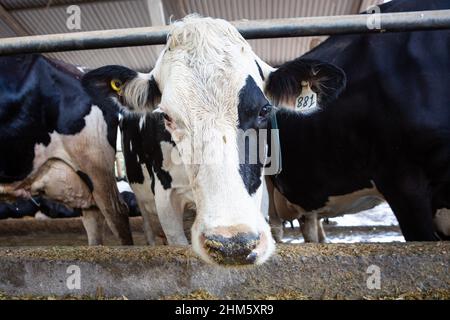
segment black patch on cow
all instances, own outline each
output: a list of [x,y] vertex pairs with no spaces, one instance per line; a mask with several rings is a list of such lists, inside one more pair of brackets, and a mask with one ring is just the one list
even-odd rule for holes
[[0,219],[15,218],[21,218],[25,216],[34,216],[39,209],[30,199],[17,199],[17,201],[10,203],[0,203]]
[[95,104],[102,105],[109,104],[113,97],[118,98],[117,92],[112,89],[111,84],[111,80],[116,79],[122,82],[123,84],[137,77],[138,76],[137,72],[126,67],[115,65],[110,65],[91,70],[82,77],[82,84],[86,91],[91,97],[94,103]]
[[[134,107],[129,105],[124,105],[123,99],[111,87],[111,80],[115,79],[119,80],[122,84],[126,84],[128,81],[132,80],[138,76],[137,72],[131,69],[122,66],[114,65],[109,65],[91,71],[85,74],[82,79],[82,84],[85,89],[96,105],[102,106],[102,109],[118,111],[123,106],[127,107],[130,111],[134,111]],[[148,103],[154,107],[159,101],[161,97],[161,93],[153,76],[152,76],[148,83]],[[114,119],[108,118],[108,122],[115,120],[117,121],[116,113]],[[116,141],[116,132],[114,132],[114,141]],[[118,100],[121,103],[117,103]]]
[[339,68],[333,65],[316,60],[313,60],[300,57],[294,60],[287,62],[279,67],[278,69],[270,74],[265,89],[275,105],[279,105],[283,102],[292,100],[299,96],[302,88],[302,81],[307,81],[311,84],[311,89],[318,94],[318,102],[321,107],[325,106],[330,102],[336,99],[345,87],[346,81],[345,73]]
[[33,216],[39,211],[52,218],[56,218],[77,217],[81,215],[81,209],[71,209],[60,203],[46,199],[40,196],[36,196],[31,199],[18,198],[15,202],[9,203],[0,203],[0,219],[15,218],[21,218],[27,216]]
[[[304,56],[302,60],[330,62],[345,71],[348,80],[346,89],[321,112],[306,116],[293,111],[281,109],[277,114],[282,149],[283,171],[272,178],[278,190],[291,202],[309,211],[323,208],[330,196],[344,195],[366,188],[373,188],[372,181],[387,201],[394,212],[406,241],[437,240],[432,219],[437,208],[450,207],[450,96],[448,92],[450,85],[450,66],[448,41],[441,41],[449,37],[449,30],[436,30],[395,33],[333,36]],[[381,5],[382,12],[393,12],[450,9],[450,1],[438,1],[398,0]],[[287,76],[291,71],[285,69]]]
[[[260,117],[261,109],[264,107],[270,106],[268,101],[251,76],[248,76],[245,84],[239,93],[238,115],[239,123],[238,128],[244,131],[252,129],[258,134],[260,129],[267,128],[269,118],[268,116]],[[249,151],[254,150],[255,146],[249,146],[247,141],[246,143],[245,150],[238,150],[241,155],[245,152],[244,163],[240,163],[239,168],[239,172],[250,195],[254,194],[261,184],[262,164],[263,160],[259,159],[259,144],[257,144],[257,163],[250,163],[250,158]]]
[[92,70],[86,73],[82,78],[81,82],[83,87],[91,98],[94,105],[101,106],[101,110],[111,110],[112,112],[105,116],[106,120],[108,124],[114,124],[114,131],[108,131],[108,140],[113,144],[115,149],[118,121],[118,114],[120,111],[120,104],[116,102],[121,100],[120,96],[111,87],[111,80],[115,79],[120,80],[123,84],[137,77],[137,72],[126,67],[115,65],[111,65]]
[[142,129],[139,128],[140,116],[127,114],[122,120],[121,125],[123,144],[123,150],[128,180],[130,184],[136,183],[140,184],[144,183],[144,174],[142,171],[142,165],[145,164],[148,170],[149,175],[151,179],[151,187],[153,193],[154,191],[155,179],[154,172],[165,190],[171,188],[172,178],[168,172],[162,169],[163,161],[163,156],[161,148],[161,142],[165,141],[175,145],[171,138],[170,134],[165,128],[163,116],[161,113],[150,113],[145,115],[146,119]]
[[127,204],[129,211],[129,216],[132,217],[136,216],[140,216],[141,214],[137,201],[135,194],[132,192],[126,191],[120,192],[120,196],[125,203]]
[[151,76],[148,86],[148,103],[152,106],[156,106],[159,102],[161,98],[162,95],[160,91],[156,81],[153,76]]
[[79,170],[75,172],[78,174],[78,175],[88,187],[91,193],[93,192],[94,188],[93,182],[92,181],[89,176],[85,173]]
[[[123,103],[122,98],[111,88],[111,80],[117,79],[124,85],[138,76],[137,72],[131,69],[122,66],[114,65],[109,65],[90,71],[83,76],[82,81],[83,86],[96,104],[104,106],[109,105],[115,105],[116,101],[111,98],[115,98]],[[161,93],[153,76],[152,76],[148,82],[148,103],[154,107],[159,101],[161,97]],[[129,105],[125,105],[129,110],[133,111],[134,107]]]
[[70,208],[61,203],[57,202],[41,197],[36,197],[35,199],[38,204],[39,202],[39,210],[44,214],[52,218],[64,218],[77,217],[81,216],[82,212],[81,208]]
[[[84,117],[91,113],[91,100],[85,93],[78,79],[70,72],[65,72],[61,65],[57,68],[46,58],[37,54],[29,55],[16,55],[0,57],[0,183],[10,183],[25,179],[32,170],[35,144],[42,144],[46,146],[50,143],[50,133],[54,132],[66,135],[72,135],[80,132],[85,126]],[[108,109],[106,113],[111,113]]]
[[255,61],[255,62],[257,66],[260,76],[263,81],[265,81],[265,78],[262,70],[260,66],[256,60]]

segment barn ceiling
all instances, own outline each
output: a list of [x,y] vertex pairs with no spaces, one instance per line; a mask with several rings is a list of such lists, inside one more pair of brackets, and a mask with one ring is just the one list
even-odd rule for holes
[[[83,0],[0,0],[0,38],[20,36],[114,29],[162,25],[191,13],[198,13],[204,16],[220,17],[229,20],[282,18],[355,14],[364,10],[370,5],[382,2],[384,0],[125,0],[111,1],[99,0],[95,1]],[[92,68],[108,64],[121,64],[142,71],[148,71],[153,65],[162,46],[143,46],[139,47],[104,49],[51,53],[46,55],[71,63]],[[302,38],[269,39],[249,40],[257,55],[274,66],[299,56],[321,42],[325,37],[304,37]],[[79,6],[81,13],[81,30],[69,30],[66,24],[69,15],[66,11],[69,6],[74,4]]]

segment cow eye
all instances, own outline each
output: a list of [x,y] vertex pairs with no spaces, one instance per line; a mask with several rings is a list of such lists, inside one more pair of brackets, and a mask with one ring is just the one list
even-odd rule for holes
[[266,118],[271,111],[272,107],[270,104],[268,104],[264,106],[260,109],[259,116],[261,118]]

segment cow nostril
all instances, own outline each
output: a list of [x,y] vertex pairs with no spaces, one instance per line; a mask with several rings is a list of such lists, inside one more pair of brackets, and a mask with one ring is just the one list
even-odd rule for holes
[[259,242],[259,236],[252,233],[239,233],[232,237],[226,237],[219,235],[204,236],[204,246],[210,256],[217,262],[223,264],[248,264],[256,262],[257,254],[252,251],[256,248]]

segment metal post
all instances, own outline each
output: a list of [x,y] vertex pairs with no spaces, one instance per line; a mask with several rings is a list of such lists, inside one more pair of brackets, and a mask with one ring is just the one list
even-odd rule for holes
[[[391,13],[378,14],[378,16],[364,14],[326,17],[318,17],[241,21],[232,22],[246,39],[293,37],[319,35],[348,34],[360,33],[391,32],[422,30],[450,29],[450,10]],[[46,52],[94,49],[118,47],[164,44],[171,26],[163,26],[161,27],[151,27],[111,30],[58,34],[9,38],[0,39],[0,55],[19,53]],[[379,19],[381,28],[372,28],[368,27],[369,19]]]

